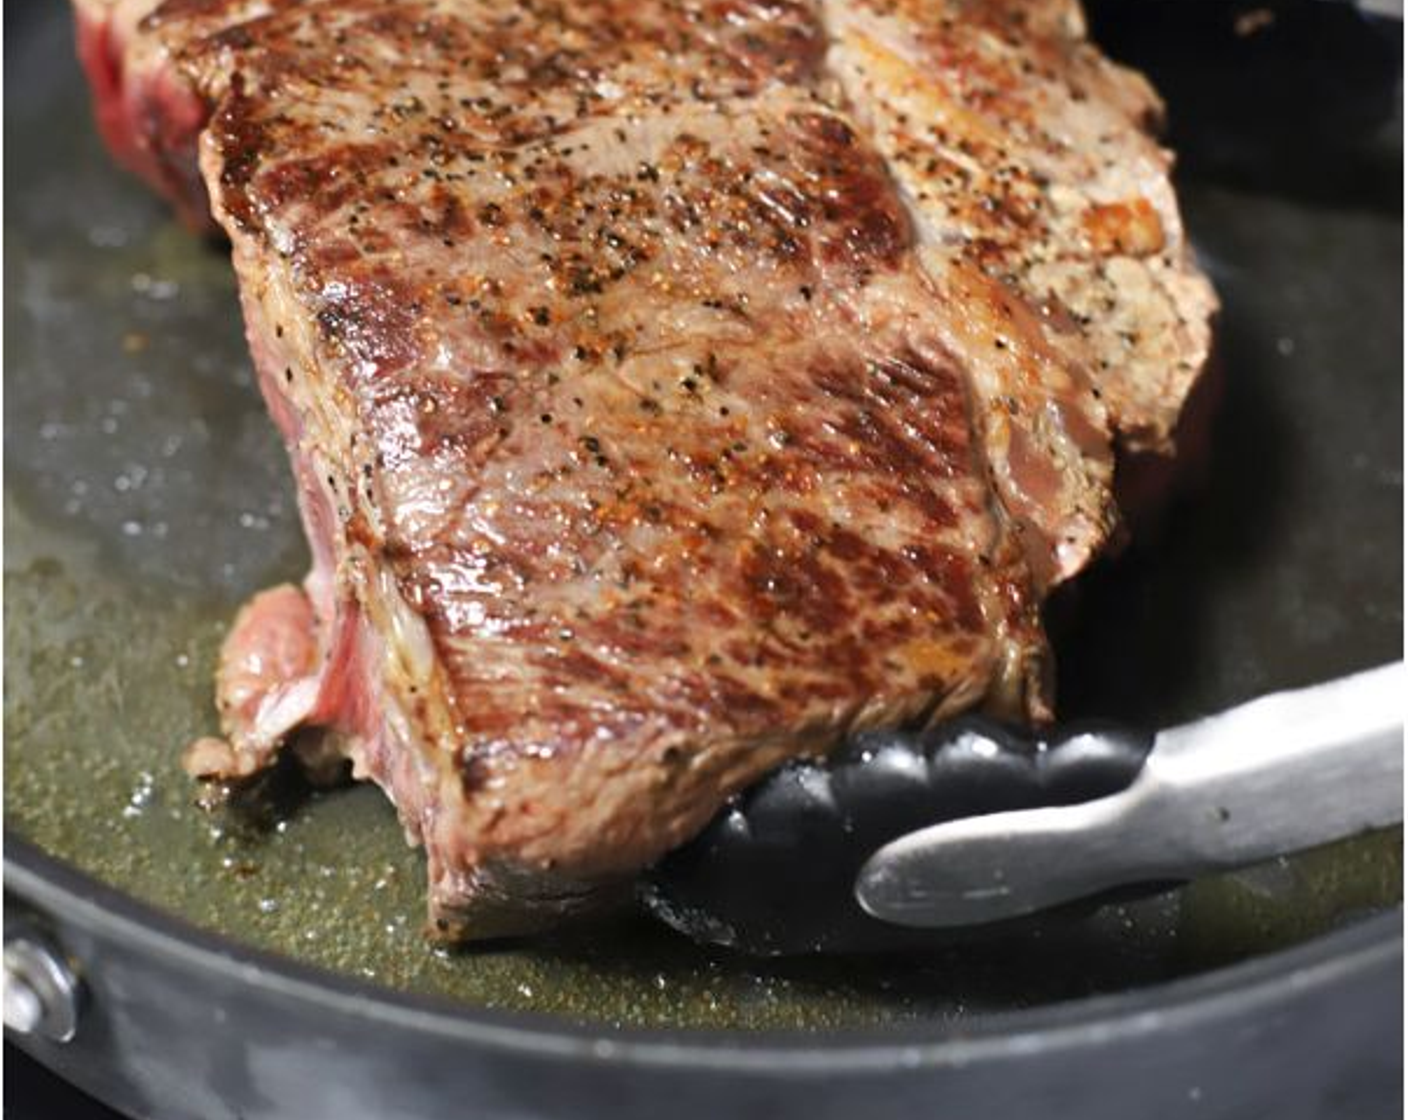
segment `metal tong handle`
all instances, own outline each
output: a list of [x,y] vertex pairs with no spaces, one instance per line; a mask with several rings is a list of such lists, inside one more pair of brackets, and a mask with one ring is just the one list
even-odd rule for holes
[[1159,734],[1138,779],[1123,792],[1078,805],[1001,813],[943,823],[905,835],[879,849],[861,869],[856,882],[856,900],[874,917],[905,926],[935,928],[975,924],[1024,915],[1053,905],[1134,883],[1182,880],[1299,850],[1402,821],[1404,665],[1400,662],[1306,689],[1276,694]]

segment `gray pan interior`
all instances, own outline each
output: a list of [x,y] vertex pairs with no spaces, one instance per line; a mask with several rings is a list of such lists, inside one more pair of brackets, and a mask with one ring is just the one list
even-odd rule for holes
[[[377,791],[364,788],[322,796],[266,830],[198,810],[175,758],[185,741],[214,729],[210,677],[218,642],[237,604],[258,587],[300,576],[306,561],[284,454],[251,382],[225,250],[190,237],[140,186],[112,168],[92,129],[63,4],[6,5],[5,169],[5,814],[9,829],[121,891],[242,942],[393,988],[446,995],[477,1007],[539,1010],[603,1024],[817,1029],[970,1016],[1146,985],[1266,952],[1401,900],[1401,832],[1370,837],[1112,911],[1078,936],[956,949],[893,960],[750,962],[699,949],[633,915],[519,946],[457,952],[432,949],[420,937],[422,867]],[[1279,22],[1248,40],[1222,4],[1145,3],[1097,9],[1097,27],[1113,47],[1151,71],[1170,96],[1188,224],[1226,305],[1219,336],[1222,395],[1211,456],[1156,532],[1093,574],[1065,606],[1059,630],[1064,711],[1161,723],[1402,656],[1402,394],[1401,49],[1332,5],[1278,5]]]

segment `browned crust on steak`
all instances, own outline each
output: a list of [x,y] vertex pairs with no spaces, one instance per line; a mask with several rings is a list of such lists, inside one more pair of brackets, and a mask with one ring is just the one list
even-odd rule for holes
[[[358,687],[324,690],[317,717],[340,727],[359,772],[383,783],[430,857],[433,915],[445,935],[485,936],[539,925],[690,836],[728,796],[788,756],[823,752],[853,727],[933,719],[979,704],[1021,719],[1047,716],[1049,672],[1038,610],[1045,586],[1079,571],[1111,531],[1111,422],[1130,442],[1159,441],[1182,390],[1171,374],[1141,402],[1101,365],[1105,326],[1075,314],[1057,282],[1127,261],[1152,276],[1149,255],[1166,251],[1193,290],[1159,151],[1141,132],[1137,90],[1083,44],[1072,7],[862,5],[842,10],[789,0],[702,0],[682,3],[309,0],[297,5],[168,0],[142,26],[215,114],[201,144],[214,213],[230,235],[261,379],[303,465],[305,518],[331,563],[310,590],[325,625],[348,637]],[[1071,152],[1046,152],[1056,95],[979,89],[1023,52],[1110,102],[1124,144],[1153,168],[1150,190],[1107,200]],[[920,143],[947,162],[1005,128],[1034,198],[990,208],[994,179],[942,182],[911,158]],[[909,136],[902,100],[917,98],[963,134]],[[1196,333],[1159,345],[1173,348],[1194,366],[1202,357]],[[1086,200],[1072,218],[1059,192]]]
[[1162,103],[1143,77],[1108,60],[1086,40],[1079,6],[1066,0],[934,3],[929,0],[822,0],[833,37],[830,62],[915,211],[931,269],[976,268],[1020,293],[1046,318],[1048,342],[1091,379],[1123,449],[1168,451],[1182,405],[1207,360],[1216,295],[1192,261],[1169,176],[1173,157],[1151,135],[1164,116]]

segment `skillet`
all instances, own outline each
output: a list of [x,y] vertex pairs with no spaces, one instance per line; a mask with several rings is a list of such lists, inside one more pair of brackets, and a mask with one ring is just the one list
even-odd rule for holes
[[[219,250],[193,240],[100,152],[57,5],[7,6],[6,509],[6,923],[35,921],[80,969],[85,993],[71,1043],[23,1038],[25,1049],[102,1098],[139,1116],[251,1116],[656,1113],[663,1098],[681,1115],[811,1113],[1030,1110],[1086,1115],[1238,1115],[1255,1106],[1305,1116],[1389,1106],[1401,1082],[1401,835],[1392,832],[1112,910],[1077,936],[985,944],[894,957],[756,962],[698,948],[632,915],[514,948],[445,954],[420,941],[420,857],[402,847],[391,812],[371,789],[326,796],[266,828],[197,811],[174,761],[180,744],[211,727],[209,675],[224,623],[249,591],[300,573],[305,561],[283,457],[249,377],[228,265]],[[1135,548],[1084,583],[1059,639],[1063,712],[1160,725],[1402,656],[1401,50],[1398,34],[1333,4],[1273,4],[1273,23],[1245,36],[1247,7],[1146,2],[1094,9],[1097,37],[1150,74],[1169,99],[1189,226],[1227,306],[1218,336],[1224,394],[1202,476]]]

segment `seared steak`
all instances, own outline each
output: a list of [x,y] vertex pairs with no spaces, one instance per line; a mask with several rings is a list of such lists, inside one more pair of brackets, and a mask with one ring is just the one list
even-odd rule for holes
[[81,0],[81,37],[109,142],[197,218],[206,202],[189,167],[194,136],[211,214],[231,239],[251,346],[267,401],[291,447],[316,566],[305,586],[260,595],[239,617],[227,643],[218,685],[226,740],[197,743],[187,763],[201,777],[245,777],[267,766],[297,726],[326,725],[358,775],[382,784],[429,857],[432,919],[441,936],[487,936],[540,926],[650,862],[700,828],[728,796],[789,756],[823,752],[854,727],[941,718],[976,704],[1021,720],[1049,716],[1047,653],[1038,615],[1045,590],[1084,567],[1112,530],[1112,444],[1162,448],[1206,352],[1213,294],[1189,261],[1162,152],[1146,132],[1159,107],[1145,83],[1097,55],[1069,3],[755,0],[165,0]]

